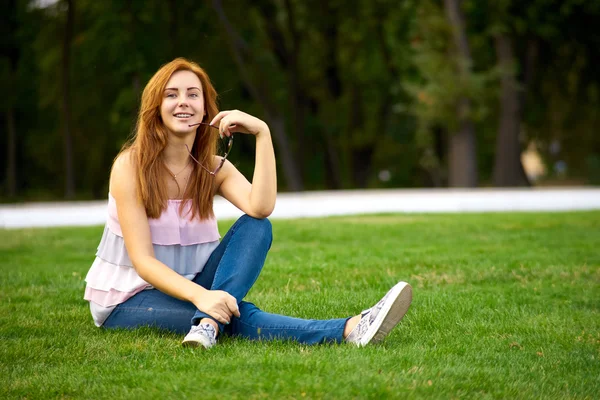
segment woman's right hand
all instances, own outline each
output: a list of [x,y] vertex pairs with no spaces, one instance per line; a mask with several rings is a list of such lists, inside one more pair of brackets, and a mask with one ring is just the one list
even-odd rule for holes
[[240,314],[236,299],[227,292],[219,290],[206,290],[205,288],[193,302],[199,310],[209,315],[219,322],[226,324],[230,324],[232,316],[240,317]]

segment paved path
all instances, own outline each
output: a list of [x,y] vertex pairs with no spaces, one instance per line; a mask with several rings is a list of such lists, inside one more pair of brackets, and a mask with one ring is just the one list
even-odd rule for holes
[[[546,188],[542,189],[476,189],[460,190],[444,189],[333,191],[293,193],[279,193],[275,210],[271,218],[293,218],[392,212],[404,213],[457,212],[539,211],[555,211],[600,209],[600,188]],[[45,203],[34,203],[0,206],[0,228],[103,225],[106,218],[106,201],[93,201],[89,202]],[[214,208],[217,218],[236,218],[242,214],[239,210],[218,196],[215,200]]]

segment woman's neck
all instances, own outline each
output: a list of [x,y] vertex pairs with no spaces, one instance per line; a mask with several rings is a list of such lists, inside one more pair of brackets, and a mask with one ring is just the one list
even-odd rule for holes
[[183,166],[188,164],[190,160],[190,155],[188,149],[192,149],[193,144],[195,137],[195,131],[189,135],[182,137],[174,135],[169,135],[169,140],[167,145],[163,152],[163,158],[164,162],[172,166]]

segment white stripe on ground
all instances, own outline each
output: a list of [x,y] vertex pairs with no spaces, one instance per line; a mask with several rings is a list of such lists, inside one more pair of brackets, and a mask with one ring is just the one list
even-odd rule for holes
[[[439,213],[525,211],[559,211],[600,209],[600,188],[545,188],[543,189],[439,189],[334,191],[291,193],[283,193],[278,195],[276,206],[271,218],[293,218],[380,213]],[[105,224],[107,201],[43,203],[11,204],[0,206],[0,228],[8,228],[66,226],[83,226],[100,225]],[[243,213],[221,197],[216,197],[214,207],[216,216],[221,219],[236,218]]]

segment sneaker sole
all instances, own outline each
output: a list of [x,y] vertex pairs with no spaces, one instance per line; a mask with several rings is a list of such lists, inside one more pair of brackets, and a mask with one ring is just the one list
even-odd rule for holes
[[407,282],[401,282],[392,288],[389,297],[376,317],[374,322],[358,344],[360,346],[364,346],[370,343],[380,343],[389,333],[402,319],[410,307],[412,299],[412,288]]
[[210,343],[205,343],[205,341],[192,339],[184,338],[182,345],[184,347],[196,348],[201,346],[208,349],[209,348],[213,346],[210,346]]
[[201,345],[201,343],[196,341],[190,341],[192,340],[187,341],[185,339],[182,343],[182,346],[185,347],[195,348]]

